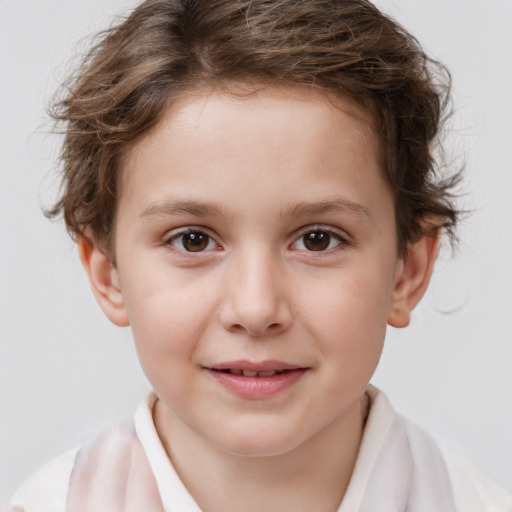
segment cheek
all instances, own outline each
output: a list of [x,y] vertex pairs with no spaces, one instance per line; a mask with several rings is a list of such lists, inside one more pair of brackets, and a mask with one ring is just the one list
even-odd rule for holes
[[309,292],[302,295],[307,298],[303,307],[305,312],[304,319],[306,325],[316,341],[325,359],[335,358],[343,367],[345,375],[356,376],[366,368],[372,373],[379,359],[382,349],[386,330],[388,313],[392,288],[382,277],[380,270],[367,265],[362,272],[340,271],[325,281],[322,287],[311,287]]
[[148,371],[153,366],[157,372],[159,368],[164,368],[181,361],[193,359],[194,354],[201,344],[201,340],[213,314],[213,308],[214,298],[206,292],[204,287],[196,286],[193,281],[181,286],[179,279],[174,279],[155,282],[145,281],[137,286],[131,286],[123,290],[127,310],[136,346],[142,366]]

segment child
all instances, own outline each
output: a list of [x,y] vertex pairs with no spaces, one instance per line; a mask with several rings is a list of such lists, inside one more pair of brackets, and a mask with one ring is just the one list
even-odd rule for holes
[[123,23],[109,31],[90,54],[54,115],[67,127],[63,150],[63,194],[51,214],[63,214],[70,232],[74,236],[95,297],[108,318],[118,326],[131,326],[141,364],[155,391],[139,407],[133,421],[56,460],[21,488],[12,500],[13,510],[40,511],[343,511],[512,511],[512,497],[474,464],[445,448],[394,412],[384,394],[368,384],[380,357],[387,324],[403,328],[428,286],[442,232],[452,234],[458,215],[449,196],[457,178],[435,181],[432,148],[448,100],[449,78],[444,68],[427,57],[410,35],[365,0],[201,0],[195,1],[147,0]]

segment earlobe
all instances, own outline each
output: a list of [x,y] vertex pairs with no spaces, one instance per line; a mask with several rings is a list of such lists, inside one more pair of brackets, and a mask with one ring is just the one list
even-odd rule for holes
[[407,254],[399,263],[397,267],[397,274],[395,277],[395,285],[392,297],[390,309],[388,316],[388,324],[394,327],[406,327],[410,321],[410,316],[412,311],[420,301],[427,289],[431,278],[439,246],[439,229],[435,229],[431,235],[425,236],[416,242],[409,244]]
[[117,270],[98,243],[85,237],[78,238],[78,248],[81,261],[87,274],[92,291],[99,305],[108,318],[115,324],[123,327],[129,325],[129,319],[125,307]]

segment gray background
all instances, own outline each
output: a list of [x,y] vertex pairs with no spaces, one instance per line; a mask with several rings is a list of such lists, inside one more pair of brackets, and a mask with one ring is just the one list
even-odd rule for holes
[[[0,504],[4,503],[17,485],[49,459],[79,444],[104,427],[130,415],[149,387],[137,363],[129,330],[111,326],[94,303],[73,246],[60,224],[50,223],[41,215],[40,205],[50,203],[55,191],[55,180],[50,171],[54,165],[59,139],[46,133],[44,107],[63,75],[80,38],[106,26],[114,13],[126,12],[135,2],[115,0],[90,0],[83,2],[64,0],[0,0],[0,349]],[[390,330],[383,359],[373,381],[387,392],[396,407],[428,430],[471,456],[512,491],[512,232],[512,122],[512,60],[512,0],[421,0],[378,0],[378,5],[393,15],[418,37],[428,51],[451,67],[457,111],[448,140],[451,153],[467,162],[466,196],[462,205],[475,211],[460,229],[462,243],[454,257],[446,249],[438,262],[432,288],[416,312],[411,326],[403,331]]]

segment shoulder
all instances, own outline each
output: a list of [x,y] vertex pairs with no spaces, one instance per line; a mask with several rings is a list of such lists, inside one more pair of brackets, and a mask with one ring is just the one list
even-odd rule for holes
[[66,507],[66,501],[69,482],[78,448],[67,452],[48,463],[27,480],[15,493],[10,501],[8,511],[19,512],[64,512]]
[[449,480],[457,512],[512,512],[512,495],[499,484],[482,468],[476,463],[456,450],[441,443],[436,440],[422,429],[410,421],[404,419],[408,433],[409,441],[413,442],[415,438],[421,438],[427,443],[423,446],[429,446],[428,451],[436,450],[442,458],[441,464],[445,465],[447,476]]
[[[457,512],[512,512],[512,494],[506,490],[476,463],[456,450],[439,442],[410,420],[395,412],[391,404],[383,392],[371,386],[369,392],[371,407],[369,421],[377,432],[373,437],[381,436],[383,440],[383,445],[389,448],[389,444],[394,442],[392,434],[397,432],[402,428],[406,432],[407,442],[415,463],[423,473],[422,481],[426,480],[424,476],[434,474],[438,479],[440,483],[447,480],[451,489]],[[442,470],[444,477],[439,480],[439,474]],[[386,428],[389,433],[384,435]]]
[[440,444],[440,448],[446,464],[449,473],[458,510],[462,512],[480,512],[484,510],[487,512],[512,512],[512,494],[507,491],[499,484],[483,469],[469,458],[463,455],[453,448]]
[[457,512],[512,512],[512,494],[507,491],[480,466],[469,458],[456,450],[436,440],[422,429],[409,420],[404,419],[410,440],[419,437],[429,441],[430,447],[437,446],[444,462],[451,486]]
[[[133,422],[125,422],[111,427],[92,439],[82,447],[75,448],[56,458],[44,466],[19,487],[10,500],[7,510],[1,512],[65,512],[72,473],[80,459],[77,455],[88,449],[95,448],[99,450],[100,454],[105,456],[105,450],[100,450],[105,440],[121,445],[131,438],[131,433],[127,434],[127,426],[133,427]],[[156,399],[153,393],[149,393],[138,407],[138,415],[151,417],[151,409]]]

